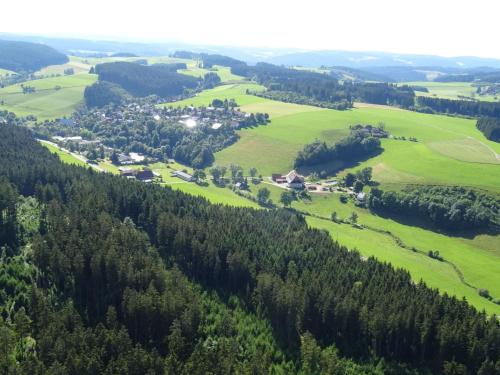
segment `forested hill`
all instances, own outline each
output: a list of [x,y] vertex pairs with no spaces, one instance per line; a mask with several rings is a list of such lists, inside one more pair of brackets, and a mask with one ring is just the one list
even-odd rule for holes
[[[5,277],[0,278],[2,305],[11,307],[1,310],[0,329],[4,342],[0,364],[9,373],[45,373],[202,374],[206,373],[399,374],[435,373],[456,374],[494,374],[500,367],[500,327],[497,319],[478,312],[464,301],[444,296],[420,283],[414,284],[407,273],[371,259],[366,260],[333,242],[326,232],[308,228],[302,217],[286,210],[258,210],[212,205],[205,200],[158,186],[143,184],[77,167],[64,165],[32,139],[27,130],[11,125],[1,125],[0,131],[0,244]],[[242,318],[211,305],[193,282],[242,302],[249,311],[248,322],[263,319],[244,335]],[[36,215],[23,215],[26,198],[31,200],[30,207],[39,207]],[[36,217],[35,225],[26,225],[26,217]],[[272,336],[264,329],[272,326]]]
[[95,71],[99,76],[99,80],[111,82],[119,85],[126,90],[132,95],[142,97],[154,94],[163,97],[173,96],[183,94],[186,89],[195,89],[199,83],[199,79],[194,77],[180,74],[172,70],[170,66],[162,64],[146,66],[130,62],[115,62],[100,64],[95,67]]
[[66,63],[69,58],[65,55],[48,46],[35,43],[23,42],[0,40],[0,68],[11,70],[17,72],[32,72],[40,69],[46,66]]
[[291,69],[266,63],[259,63],[254,66],[242,65],[232,66],[231,71],[235,74],[254,79],[259,83],[265,86],[271,91],[292,92],[300,94],[318,101],[334,103],[359,101],[376,104],[401,106],[407,108],[413,106],[415,95],[412,89],[407,86],[398,86],[385,83],[353,83],[349,81],[341,83],[332,75],[302,70]]

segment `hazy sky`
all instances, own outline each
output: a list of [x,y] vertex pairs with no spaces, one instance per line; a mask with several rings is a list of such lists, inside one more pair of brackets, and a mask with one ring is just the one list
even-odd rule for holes
[[79,1],[57,0],[18,0],[14,1],[2,1],[0,31],[7,32],[64,36],[96,37],[112,40],[133,40],[176,41],[220,45],[259,46],[310,49],[374,50],[407,53],[437,54],[445,56],[468,55],[500,58],[499,28],[500,0],[420,0],[416,1],[400,0],[247,0],[243,1],[235,0],[91,0]]

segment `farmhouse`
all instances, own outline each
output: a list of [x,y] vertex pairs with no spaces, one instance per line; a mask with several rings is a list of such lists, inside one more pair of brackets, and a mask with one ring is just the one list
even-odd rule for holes
[[190,182],[194,181],[194,177],[191,175],[185,172],[179,170],[171,173],[171,176],[180,178],[188,182]]
[[119,167],[120,174],[121,176],[129,178],[134,178],[141,181],[145,182],[149,182],[153,180],[154,176],[155,176],[151,169],[147,168],[145,168],[141,170],[137,169]]
[[288,187],[293,188],[301,189],[304,188],[304,177],[296,172],[295,170],[291,170],[285,177],[286,181]]
[[365,203],[366,198],[366,194],[363,192],[361,192],[356,195],[356,199],[358,203]]
[[151,169],[147,168],[145,168],[141,170],[136,170],[136,174],[135,175],[136,179],[137,179],[144,182],[149,182],[153,180],[154,176],[154,175]]

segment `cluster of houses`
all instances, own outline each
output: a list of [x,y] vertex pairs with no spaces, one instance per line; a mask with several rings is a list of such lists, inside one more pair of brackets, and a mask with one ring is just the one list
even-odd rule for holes
[[155,177],[159,177],[159,175],[148,168],[136,169],[133,168],[119,167],[120,175],[128,179],[135,179],[144,182],[152,182]]
[[70,136],[66,137],[60,136],[54,136],[53,135],[52,140],[60,144],[65,144],[72,143],[76,144],[80,146],[98,146],[102,143],[101,142],[100,140],[87,140],[80,136]]
[[238,109],[234,108],[216,107],[209,106],[207,107],[197,107],[189,106],[182,108],[167,108],[162,111],[162,114],[157,114],[158,120],[165,119],[179,122],[189,128],[193,128],[199,126],[203,126],[208,127],[213,130],[217,130],[224,126],[228,126],[234,129],[237,129],[245,126],[252,115],[249,113],[242,112]]
[[118,154],[117,160],[119,165],[129,165],[136,164],[144,162],[145,158],[143,154],[131,152],[127,154],[123,153]]
[[[155,103],[144,102],[146,103],[133,102],[116,108],[112,111],[97,109],[85,113],[85,121],[90,121],[96,124],[103,123],[117,126],[135,121],[139,116],[146,119],[149,118],[155,121],[161,121],[165,120],[174,123],[179,123],[184,125],[189,128],[204,126],[216,130],[224,126],[229,126],[236,129],[246,125],[253,116],[249,113],[241,112],[238,108],[230,107],[196,107],[192,106],[182,107],[157,107]],[[77,125],[84,120],[77,115],[71,119],[60,119],[67,125]]]

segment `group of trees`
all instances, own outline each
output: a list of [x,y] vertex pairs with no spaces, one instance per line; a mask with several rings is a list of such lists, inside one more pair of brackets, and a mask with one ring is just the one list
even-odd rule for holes
[[352,107],[352,103],[344,99],[336,102],[322,101],[291,91],[287,91],[267,90],[268,91],[256,92],[252,92],[252,96],[253,95],[273,100],[282,101],[282,102],[299,104],[315,106],[323,108],[333,109],[338,110],[344,110]]
[[366,167],[354,173],[348,172],[344,177],[344,185],[348,187],[353,187],[353,191],[357,193],[361,192],[365,185],[369,185],[371,183],[372,175],[372,167]]
[[197,88],[199,84],[199,79],[191,76],[180,74],[170,68],[168,65],[162,64],[146,66],[131,62],[113,62],[96,65],[95,71],[99,76],[99,80],[111,82],[119,85],[133,96],[142,97],[150,95],[156,95],[162,97],[170,97],[183,94],[187,90],[193,90]]
[[126,100],[128,94],[123,88],[116,84],[110,82],[104,81],[99,81],[89,86],[87,86],[84,91],[84,97],[86,105],[90,108],[98,107],[102,107],[111,104],[120,104]]
[[351,134],[347,137],[342,139],[331,146],[328,145],[324,142],[317,140],[309,144],[306,144],[303,150],[298,153],[294,163],[295,167],[307,166],[311,166],[323,163],[331,162],[336,160],[345,161],[358,161],[373,155],[381,150],[381,144],[380,139],[363,133],[351,130]]
[[[37,277],[26,302],[15,305],[11,316],[0,319],[3,340],[1,366],[27,373],[55,372],[62,373],[239,373],[385,373],[414,374],[427,372],[492,374],[500,368],[499,321],[476,310],[467,303],[429,289],[422,282],[414,284],[408,273],[372,259],[362,260],[357,252],[351,252],[334,242],[326,232],[309,228],[303,216],[284,210],[259,210],[212,205],[205,200],[155,185],[147,185],[73,166],[62,165],[55,156],[34,141],[26,130],[13,126],[0,126],[0,175],[8,179],[9,191],[36,198],[42,208],[38,233],[32,239],[33,256],[26,259],[37,268]],[[215,290],[225,296],[238,295],[247,312],[206,300],[200,288]],[[365,363],[358,365],[344,356]]]
[[69,61],[67,56],[44,44],[14,41],[0,40],[0,68],[22,73],[34,72],[44,67],[51,65],[63,64]]
[[140,97],[155,95],[164,98],[176,97],[202,89],[210,89],[220,84],[221,80],[219,76],[213,72],[206,73],[202,79],[177,73],[177,69],[185,69],[187,65],[183,63],[144,65],[133,62],[114,62],[110,63],[99,64],[91,69],[91,73],[99,74],[99,81],[86,88],[84,95],[87,106],[92,107],[101,107],[110,104],[118,104],[131,96]]
[[232,72],[255,80],[272,91],[285,92],[276,95],[285,99],[306,100],[302,97],[310,98],[317,103],[329,103],[333,106],[346,107],[346,102],[350,105],[356,100],[375,104],[394,105],[405,107],[413,106],[415,95],[410,86],[401,86],[385,83],[366,83],[347,81],[341,83],[331,75],[324,74],[303,70],[292,69],[265,63],[259,63],[254,66],[242,64],[232,67]]
[[500,201],[489,195],[462,187],[423,186],[423,187],[408,188],[400,192],[384,191],[374,188],[371,191],[368,201],[369,208],[375,211],[380,211],[408,217],[418,217],[437,227],[452,230],[481,228],[500,221]]
[[451,114],[478,117],[491,117],[500,118],[500,103],[480,101],[462,100],[456,100],[430,97],[422,96],[418,96],[417,101],[418,106],[416,109],[423,112],[433,112]]
[[500,142],[500,118],[482,117],[477,121],[476,127],[484,134],[487,139],[497,142]]

